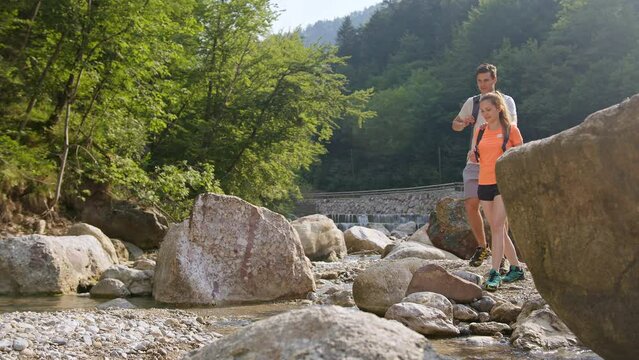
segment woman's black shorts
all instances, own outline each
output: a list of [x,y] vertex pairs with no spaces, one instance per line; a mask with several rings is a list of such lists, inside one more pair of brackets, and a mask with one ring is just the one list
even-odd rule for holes
[[500,193],[497,184],[493,184],[491,185],[479,185],[478,188],[478,196],[479,200],[488,201],[493,201],[496,196],[500,195]]

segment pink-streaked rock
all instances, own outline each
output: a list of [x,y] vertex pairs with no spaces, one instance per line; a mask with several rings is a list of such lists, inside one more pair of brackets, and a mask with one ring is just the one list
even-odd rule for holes
[[255,206],[237,197],[213,194],[204,194],[197,197],[190,219],[171,227],[161,246],[155,271],[153,295],[156,300],[167,303],[214,304],[266,301],[284,298],[302,298],[315,289],[315,285],[309,262],[305,256],[298,236],[288,221],[281,215],[264,208]]

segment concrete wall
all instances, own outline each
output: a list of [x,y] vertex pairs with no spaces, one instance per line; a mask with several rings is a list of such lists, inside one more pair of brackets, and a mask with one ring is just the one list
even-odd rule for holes
[[341,193],[309,194],[304,201],[299,203],[295,215],[302,216],[311,214],[338,215],[360,214],[375,215],[392,215],[407,214],[427,216],[434,208],[438,200],[446,196],[462,197],[461,184],[454,183],[427,187],[422,187],[410,189],[402,189],[378,191]]

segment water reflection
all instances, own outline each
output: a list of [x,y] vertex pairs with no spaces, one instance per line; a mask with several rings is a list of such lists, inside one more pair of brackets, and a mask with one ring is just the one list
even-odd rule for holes
[[[110,300],[108,299],[101,299],[91,298],[87,295],[79,294],[77,295],[43,296],[28,296],[14,297],[0,296],[0,313],[4,312],[21,311],[33,311],[37,312],[95,308],[99,304]],[[167,306],[155,302],[152,298],[142,297],[126,299],[140,308],[162,308]]]

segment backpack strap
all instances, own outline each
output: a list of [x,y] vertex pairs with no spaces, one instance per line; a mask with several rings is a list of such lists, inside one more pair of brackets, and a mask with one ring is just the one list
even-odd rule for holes
[[472,115],[476,122],[479,114],[480,95],[477,95],[473,97],[473,102]]
[[[472,115],[476,122],[479,114],[480,108],[479,110],[480,98],[481,95],[477,95],[472,98],[473,105],[472,108]],[[472,148],[473,139],[474,135],[474,131],[471,131],[470,138],[470,145]]]
[[478,133],[477,138],[474,149],[474,152],[477,160],[479,161],[479,151],[478,146],[482,138],[486,128],[486,124],[483,124],[480,128]]
[[506,152],[510,134],[511,126],[509,125],[503,135],[502,151],[505,153]]

